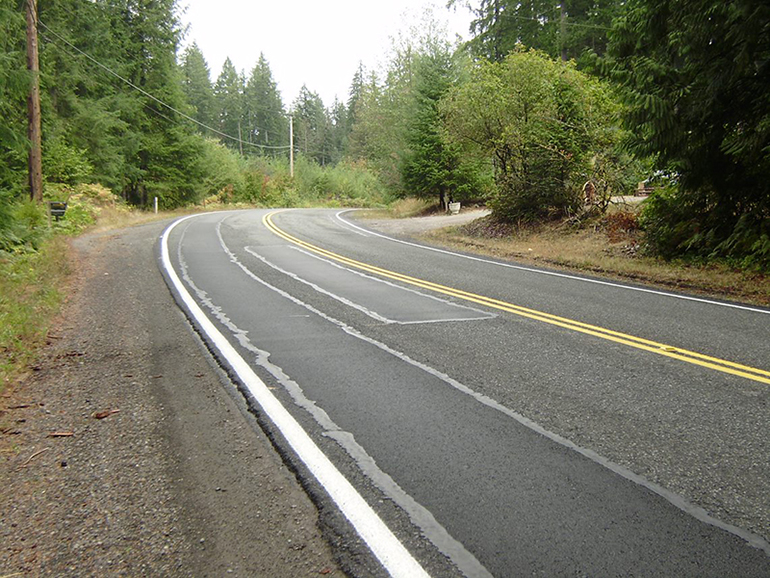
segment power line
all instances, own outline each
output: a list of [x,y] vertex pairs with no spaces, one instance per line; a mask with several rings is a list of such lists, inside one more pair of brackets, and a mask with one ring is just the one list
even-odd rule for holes
[[[230,139],[241,144],[265,149],[278,150],[283,150],[290,149],[292,145],[275,146],[261,145],[249,142],[227,134],[205,124],[164,102],[114,71],[74,45],[51,29],[43,22],[38,20],[39,24],[49,33],[63,42],[68,46],[95,64],[120,80],[132,88],[166,108],[176,113],[186,119],[225,138]],[[56,45],[57,44],[48,38],[49,43]]]

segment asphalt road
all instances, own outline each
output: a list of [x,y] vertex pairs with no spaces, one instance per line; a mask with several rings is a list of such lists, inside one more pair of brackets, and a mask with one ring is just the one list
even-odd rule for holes
[[[168,283],[210,348],[240,386],[262,424],[321,508],[339,512],[339,533],[359,532],[362,544],[350,571],[359,575],[410,574],[419,566],[432,576],[770,576],[770,448],[768,398],[770,383],[770,311],[639,290],[437,251],[372,232],[333,210],[277,211],[247,211],[201,215],[177,222],[160,240]],[[319,450],[365,505],[346,509],[351,493],[340,495],[305,457],[308,445]],[[359,511],[369,510],[386,528],[371,534],[356,522]],[[275,399],[308,440],[298,443],[275,412]],[[392,538],[406,549],[400,554],[379,545]]]

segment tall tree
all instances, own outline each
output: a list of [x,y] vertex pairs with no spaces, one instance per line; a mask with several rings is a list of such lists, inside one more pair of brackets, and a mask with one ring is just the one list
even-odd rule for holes
[[147,204],[156,195],[165,206],[179,204],[195,196],[194,179],[197,154],[194,130],[176,111],[184,111],[186,106],[176,61],[176,54],[181,33],[174,0],[106,0],[84,4],[73,0],[52,0],[41,4],[41,31],[44,42],[41,54],[44,118],[44,171],[48,177],[72,179],[77,175],[61,175],[68,159],[79,159],[78,166],[93,165],[93,177],[122,193],[127,200],[137,204]]
[[402,176],[406,192],[418,196],[436,198],[444,207],[452,200],[461,200],[479,192],[479,179],[470,165],[461,162],[459,147],[445,139],[438,105],[452,85],[456,83],[457,75],[448,43],[437,39],[426,47],[426,51],[418,56],[415,69],[416,78],[414,107],[406,134],[408,148],[403,157],[401,167]]
[[194,109],[193,117],[200,123],[207,126],[214,126],[216,120],[214,94],[209,67],[200,48],[194,41],[185,51],[182,57],[181,65],[184,93],[187,101]]
[[296,148],[306,156],[323,165],[331,163],[331,151],[328,139],[330,121],[322,100],[318,94],[309,90],[307,86],[303,85],[298,96],[293,105],[292,112],[294,119],[294,135]]
[[610,57],[606,65],[612,79],[622,86],[628,109],[624,120],[634,136],[632,146],[638,153],[654,155],[659,169],[673,173],[678,186],[668,194],[656,195],[649,204],[646,221],[649,239],[665,255],[689,254],[733,256],[770,268],[770,71],[770,6],[759,0],[665,0],[631,0],[626,15],[611,34]]
[[228,56],[223,65],[214,87],[214,91],[218,121],[218,130],[234,138],[226,140],[225,144],[242,151],[242,144],[237,139],[243,140],[242,138],[245,127],[243,126],[244,116],[244,82],[242,77],[237,71]]
[[407,147],[405,137],[414,102],[415,62],[422,35],[415,30],[395,40],[381,81],[376,71],[371,72],[366,82],[362,85],[348,142],[348,154],[353,158],[367,160],[380,175],[382,182],[394,193],[404,193],[400,169],[401,159]]
[[193,138],[194,128],[183,121],[176,111],[186,108],[176,58],[181,31],[177,17],[175,0],[125,0],[120,14],[124,29],[124,49],[127,60],[127,76],[143,93],[131,95],[141,107],[133,111],[132,125],[136,133],[136,142],[129,145],[138,160],[126,192],[129,202],[148,206],[153,196],[158,196],[163,206],[175,206],[193,199],[196,191],[193,177],[196,171],[196,161],[200,151],[200,142]]
[[606,51],[607,35],[613,19],[622,12],[624,3],[613,0],[480,0],[478,7],[474,10],[476,17],[471,26],[473,37],[470,44],[476,54],[494,61],[501,61],[519,44],[546,52],[553,57],[568,59],[577,59],[580,65],[586,50],[602,55]]
[[347,119],[348,130],[351,130],[357,119],[359,106],[366,81],[366,72],[362,62],[360,62],[352,79],[348,94],[348,99],[346,103],[347,109],[346,113]]
[[[23,12],[9,2],[1,2],[0,7],[0,116],[3,120],[0,124],[0,192],[8,191],[19,195],[24,180],[25,120],[25,103],[28,87],[28,75],[25,71],[24,58],[24,34],[25,26]],[[0,195],[0,204],[5,200],[5,195]]]
[[289,136],[288,121],[282,100],[268,62],[262,53],[253,70],[245,87],[244,112],[248,129],[248,142],[258,145],[257,150],[267,153],[277,149],[269,148],[288,145]]

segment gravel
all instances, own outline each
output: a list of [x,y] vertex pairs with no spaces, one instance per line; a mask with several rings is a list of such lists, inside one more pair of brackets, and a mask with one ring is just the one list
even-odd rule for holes
[[70,255],[75,272],[63,312],[49,334],[49,345],[27,378],[0,397],[0,482],[0,576],[291,576],[343,576],[324,535],[317,510],[202,346],[175,304],[158,270],[155,243],[164,225],[154,224],[82,237],[73,242]]

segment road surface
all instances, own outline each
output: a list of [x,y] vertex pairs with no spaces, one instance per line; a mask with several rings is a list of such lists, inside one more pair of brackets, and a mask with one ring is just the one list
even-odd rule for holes
[[257,418],[320,507],[336,516],[339,535],[356,535],[361,547],[346,554],[353,572],[360,575],[505,576],[770,576],[770,449],[768,395],[770,384],[770,312],[761,308],[714,302],[449,253],[369,231],[345,212],[328,210],[237,211],[200,215],[176,221],[160,238],[160,262],[173,293],[214,355],[248,399]]

